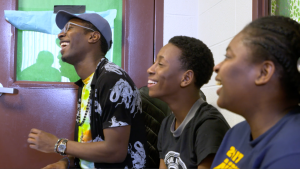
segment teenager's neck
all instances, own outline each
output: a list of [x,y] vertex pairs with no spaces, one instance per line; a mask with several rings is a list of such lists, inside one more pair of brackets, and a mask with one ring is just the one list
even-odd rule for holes
[[199,91],[198,92],[194,92],[184,93],[184,92],[175,96],[172,98],[168,99],[168,101],[165,101],[169,104],[168,105],[172,111],[176,119],[176,128],[180,125],[185,118],[188,113],[196,101],[200,98]]

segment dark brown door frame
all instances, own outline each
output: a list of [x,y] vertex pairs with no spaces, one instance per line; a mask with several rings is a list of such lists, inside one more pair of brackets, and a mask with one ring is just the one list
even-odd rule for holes
[[[122,52],[122,68],[128,73],[135,83],[138,88],[147,85],[147,81],[148,77],[147,70],[153,63],[153,61],[158,52],[163,45],[163,12],[164,4],[163,0],[145,1],[135,0],[123,0],[123,13]],[[138,23],[143,20],[150,20],[145,26],[138,27],[132,25],[139,25],[131,23]],[[142,10],[139,8],[133,8],[137,5],[146,7],[143,9],[155,9],[153,10]],[[139,41],[141,33],[145,38],[143,38],[147,40],[141,41],[143,42]],[[136,3],[131,3],[133,1]]]
[[163,29],[164,7],[164,1],[162,0],[155,0],[155,15],[154,22],[155,20],[154,31],[154,50],[153,48],[154,54],[154,60],[155,60],[157,55],[159,51],[163,46]]
[[252,5],[253,9],[251,10],[253,10],[252,15],[252,20],[254,20],[260,17],[267,16],[269,15],[269,10],[270,0],[252,0]]

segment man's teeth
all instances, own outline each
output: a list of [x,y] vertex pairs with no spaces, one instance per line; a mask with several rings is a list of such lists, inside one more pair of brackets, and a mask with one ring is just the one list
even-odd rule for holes
[[157,82],[150,80],[148,80],[148,83],[151,84],[157,84]]
[[219,81],[216,81],[216,85],[221,85],[223,84]]
[[62,44],[61,42],[61,47],[64,47],[69,45],[69,43],[67,42],[63,42]]

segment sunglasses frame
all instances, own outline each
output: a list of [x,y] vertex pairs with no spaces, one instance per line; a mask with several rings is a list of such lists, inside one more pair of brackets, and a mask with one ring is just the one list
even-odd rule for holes
[[67,33],[67,32],[69,29],[70,24],[80,27],[91,30],[94,32],[96,31],[92,29],[81,25],[76,24],[72,22],[68,22],[61,31],[61,32],[66,33]]

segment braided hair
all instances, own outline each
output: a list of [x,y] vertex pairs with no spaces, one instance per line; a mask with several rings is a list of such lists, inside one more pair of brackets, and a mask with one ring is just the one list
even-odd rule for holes
[[300,24],[293,20],[289,18],[281,16],[266,16],[258,19],[252,22],[245,27],[242,32],[244,33],[245,37],[243,43],[248,46],[252,48],[252,56],[254,56],[251,61],[258,62],[265,60],[271,60],[275,65],[276,69],[275,69],[279,76],[280,82],[285,90],[288,94],[290,96],[300,99],[300,74],[297,69],[297,61],[300,56]]
[[182,53],[179,59],[184,70],[191,70],[194,72],[195,82],[195,86],[198,88],[202,87],[205,84],[209,81],[213,73],[214,61],[212,54],[212,53],[208,47],[201,41],[197,39],[192,37],[182,36],[175,36],[169,40],[169,44],[170,43],[174,45],[180,49]]

